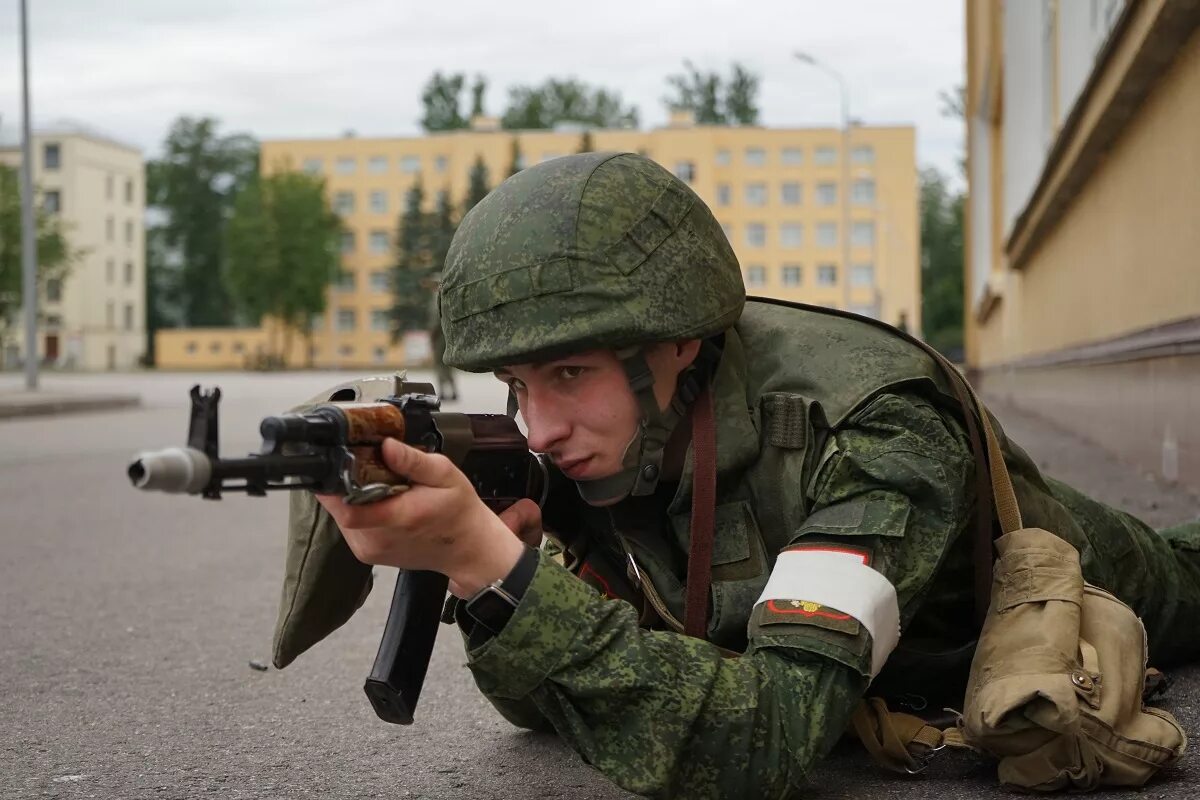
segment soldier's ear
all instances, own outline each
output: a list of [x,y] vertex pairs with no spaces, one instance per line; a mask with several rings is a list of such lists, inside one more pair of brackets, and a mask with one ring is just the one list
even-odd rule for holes
[[701,347],[701,339],[689,339],[682,341],[673,343],[675,357],[681,370],[692,364],[695,360]]

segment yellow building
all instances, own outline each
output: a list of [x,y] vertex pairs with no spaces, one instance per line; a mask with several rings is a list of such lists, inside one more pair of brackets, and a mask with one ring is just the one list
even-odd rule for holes
[[1200,8],[1187,0],[1000,3],[967,1],[967,88],[969,203],[967,214],[966,345],[968,363],[983,387],[1086,435],[1142,469],[1200,486],[1200,230],[1196,218],[1200,181]]
[[[690,183],[723,225],[740,260],[749,293],[851,309],[920,331],[920,290],[915,135],[913,127],[856,126],[849,133],[849,154],[843,152],[843,131],[835,128],[783,129],[695,125],[679,117],[669,126],[653,130],[589,130],[593,150],[642,152]],[[481,156],[493,186],[509,174],[515,140],[525,166],[579,151],[584,136],[580,130],[500,131],[490,119],[479,119],[471,130],[407,138],[264,141],[261,149],[264,172],[299,168],[325,177],[332,205],[348,227],[343,249],[346,280],[331,290],[327,312],[314,328],[312,360],[316,367],[359,368],[419,363],[427,357],[427,337],[413,334],[394,347],[390,341],[388,310],[392,303],[388,284],[398,218],[408,189],[420,179],[431,211],[443,191],[457,204],[466,195],[472,165]],[[260,331],[161,331],[156,342],[160,367],[210,368],[242,365],[264,336]],[[303,346],[294,342],[288,364],[305,364]]]
[[[66,240],[79,257],[64,280],[49,280],[39,300],[38,352],[43,364],[69,369],[96,370],[124,370],[137,367],[145,351],[144,164],[140,151],[76,125],[35,130],[32,140],[33,166],[32,177],[43,209],[62,218]],[[15,367],[24,358],[24,326],[19,313],[4,352],[0,352],[0,367]],[[23,155],[20,146],[0,148],[0,162],[18,168]]]

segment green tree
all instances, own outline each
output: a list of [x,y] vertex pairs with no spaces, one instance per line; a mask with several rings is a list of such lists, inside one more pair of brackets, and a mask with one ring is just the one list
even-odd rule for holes
[[488,169],[481,155],[477,155],[469,174],[469,181],[467,193],[463,206],[464,215],[488,194],[490,190]]
[[721,77],[715,72],[700,72],[690,60],[684,60],[684,73],[668,76],[667,83],[675,92],[674,96],[664,97],[663,102],[672,110],[690,110],[698,124],[725,124],[727,121],[721,97]]
[[595,149],[592,135],[590,131],[584,131],[581,136],[580,142],[576,153],[582,153],[593,152]]
[[288,171],[253,180],[238,194],[226,234],[227,262],[225,281],[236,307],[257,325],[267,315],[283,323],[283,340],[270,343],[270,354],[282,360],[290,349],[292,332],[299,331],[311,345],[311,317],[325,310],[327,290],[340,268],[339,244],[343,224],[327,203],[323,179],[303,173]]
[[469,120],[461,114],[461,97],[465,82],[463,73],[445,74],[436,71],[427,82],[421,96],[424,112],[421,123],[426,132],[433,132],[463,129],[469,127]]
[[431,274],[433,237],[430,215],[424,212],[424,189],[419,178],[405,195],[405,207],[399,219],[396,241],[396,261],[392,269],[393,303],[391,314],[393,325],[393,342],[406,331],[427,329],[429,322],[428,289],[422,285]]
[[725,114],[728,122],[746,125],[754,125],[758,123],[759,113],[757,102],[760,85],[760,77],[746,70],[741,64],[735,62],[732,67],[731,75],[727,83],[724,99]]
[[920,224],[923,328],[926,340],[945,355],[958,356],[963,346],[964,300],[964,239],[963,234],[964,196],[951,190],[945,177],[935,169],[926,168],[920,174]]
[[715,71],[700,71],[690,60],[684,60],[684,72],[667,76],[667,83],[674,93],[662,99],[670,110],[690,110],[698,124],[757,124],[759,115],[758,102],[760,78],[737,62],[732,63],[729,78],[723,78]]
[[481,116],[485,114],[484,101],[487,85],[486,79],[481,75],[477,75],[471,88],[472,100],[471,117]]
[[618,92],[590,86],[573,78],[563,80],[550,78],[538,86],[520,85],[509,88],[508,106],[502,117],[502,126],[509,130],[532,129],[549,129],[562,122],[572,122],[603,128],[628,128],[637,126],[638,114],[636,107],[624,105]]
[[[232,323],[232,307],[223,282],[224,230],[237,194],[258,172],[258,144],[252,137],[238,134],[226,136],[218,135],[218,121],[213,118],[180,117],[174,122],[164,142],[162,157],[147,163],[147,200],[160,222],[152,226],[148,237],[155,245],[147,251],[148,284],[156,290],[147,316],[158,323],[193,326],[220,326]],[[172,309],[167,297],[177,298],[177,306]]]
[[[23,295],[21,200],[19,170],[0,163],[0,350],[2,350],[22,305]],[[62,281],[81,253],[71,249],[62,220],[57,214],[45,211],[38,202],[35,214],[35,255],[39,292],[44,290],[47,282],[53,280]]]
[[514,135],[511,141],[510,156],[510,161],[508,171],[508,176],[510,177],[520,171],[524,168],[523,157],[518,138]]

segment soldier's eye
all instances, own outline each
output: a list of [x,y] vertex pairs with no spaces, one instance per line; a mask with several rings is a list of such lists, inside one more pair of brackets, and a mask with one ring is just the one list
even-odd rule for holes
[[564,366],[559,368],[559,377],[565,380],[573,380],[583,374],[585,368],[581,366]]
[[515,392],[523,392],[526,388],[525,384],[519,379],[515,378],[511,378],[506,381],[509,387]]

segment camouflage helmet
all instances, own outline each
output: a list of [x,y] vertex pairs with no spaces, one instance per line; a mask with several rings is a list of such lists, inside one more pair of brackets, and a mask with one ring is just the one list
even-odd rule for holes
[[719,223],[690,187],[652,160],[632,153],[586,153],[557,158],[523,170],[502,183],[462,218],[446,258],[440,297],[447,365],[481,373],[505,365],[538,361],[592,349],[617,349],[655,342],[709,337],[733,325],[743,310],[745,291],[738,262]]

